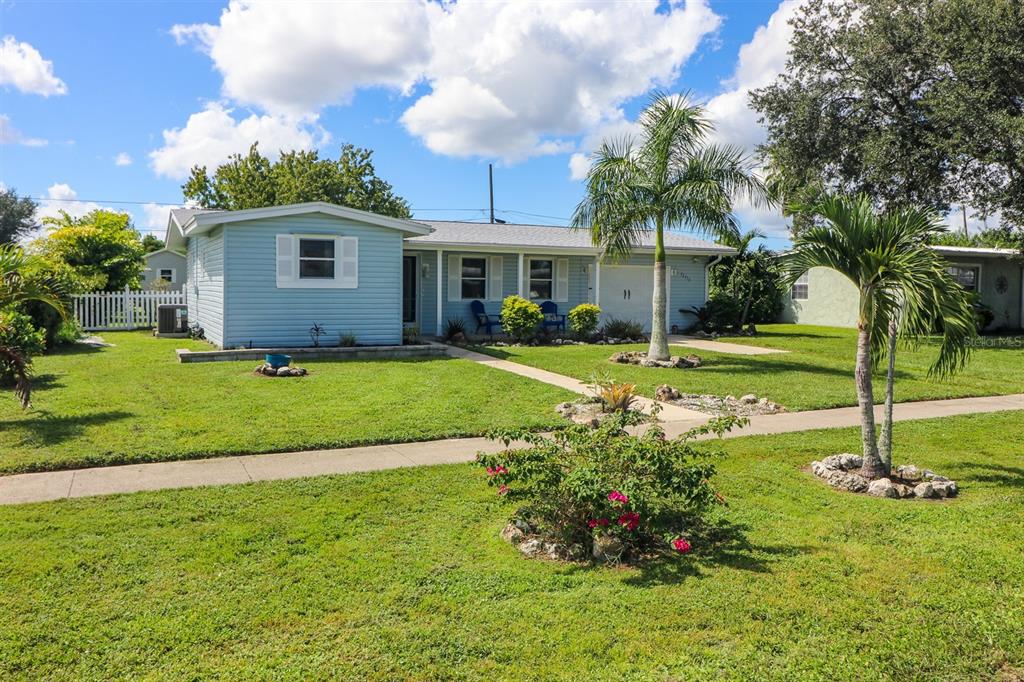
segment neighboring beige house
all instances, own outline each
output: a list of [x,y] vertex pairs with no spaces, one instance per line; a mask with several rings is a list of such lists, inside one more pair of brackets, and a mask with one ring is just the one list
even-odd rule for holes
[[[978,292],[982,303],[992,309],[995,317],[988,330],[1021,330],[1024,317],[1024,261],[1019,252],[1012,249],[934,246],[949,262],[949,269],[965,289]],[[802,276],[794,286],[782,313],[782,321],[803,324],[848,327],[856,326],[858,301],[855,287],[849,280],[833,270],[815,267]]]
[[181,253],[165,248],[145,255],[146,267],[144,271],[142,288],[148,290],[159,288],[164,290],[181,291],[186,272],[186,257]]

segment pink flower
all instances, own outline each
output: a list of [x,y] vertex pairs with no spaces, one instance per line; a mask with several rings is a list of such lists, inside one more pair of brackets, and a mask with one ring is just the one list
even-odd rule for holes
[[608,497],[609,501],[616,502],[623,504],[623,505],[628,503],[628,497],[617,490],[614,490],[609,493]]
[[595,519],[591,519],[587,521],[588,528],[592,529],[596,527],[597,526],[597,522]]
[[635,530],[639,522],[639,514],[635,512],[628,512],[621,515],[617,521],[619,525],[624,526],[631,531]]
[[679,537],[672,541],[672,547],[677,551],[681,553],[687,553],[691,551],[691,546],[689,542],[683,538]]
[[487,467],[486,470],[488,476],[494,476],[496,472],[495,469],[491,467]]
[[503,484],[499,487],[497,494],[500,496],[504,495],[509,492],[509,489],[507,485]]
[[487,467],[486,471],[488,475],[492,477],[499,474],[508,473],[508,469],[500,465],[496,467]]
[[597,520],[597,525],[603,527],[605,527],[609,525],[609,520],[606,518],[601,518]]

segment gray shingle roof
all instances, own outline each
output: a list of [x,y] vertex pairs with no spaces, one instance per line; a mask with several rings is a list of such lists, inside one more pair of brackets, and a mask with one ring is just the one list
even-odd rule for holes
[[[417,220],[435,230],[430,234],[406,239],[408,244],[458,244],[486,246],[543,247],[563,249],[594,249],[589,232],[581,230],[572,230],[567,227],[519,224],[499,224],[444,221]],[[665,232],[666,249],[718,253],[732,253],[731,249],[712,242],[673,232]],[[642,247],[653,248],[654,236],[652,232],[643,239]]]

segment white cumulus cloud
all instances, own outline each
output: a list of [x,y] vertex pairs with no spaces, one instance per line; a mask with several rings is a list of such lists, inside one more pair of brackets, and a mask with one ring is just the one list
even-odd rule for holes
[[121,212],[125,211],[107,206],[102,206],[96,202],[79,200],[77,192],[67,183],[55,183],[47,188],[46,197],[40,201],[36,213],[36,218],[40,223],[44,217],[58,217],[63,210],[73,217],[80,217],[94,210],[100,209]]
[[119,152],[114,158],[114,162],[116,166],[128,166],[132,164],[133,160],[131,156],[126,152]]
[[44,59],[37,49],[27,42],[19,42],[11,35],[4,37],[0,47],[0,85],[12,86],[21,92],[46,96],[67,94],[67,86],[62,80],[54,75],[52,62]]
[[208,54],[223,78],[222,94],[235,103],[258,106],[271,116],[310,120],[325,106],[347,103],[360,88],[383,87],[415,98],[400,119],[403,126],[435,153],[459,157],[484,156],[514,161],[537,155],[575,151],[575,139],[619,118],[621,104],[655,87],[670,85],[704,37],[718,28],[720,20],[704,0],[672,0],[666,5],[656,0],[620,3],[585,0],[571,3],[479,2],[406,2],[287,3],[231,2],[216,24],[176,25],[171,31],[180,42],[193,42]]
[[48,140],[37,138],[27,137],[20,131],[13,127],[8,116],[0,113],[0,145],[13,145],[15,144],[34,147],[44,146],[48,144]]
[[219,103],[208,103],[203,111],[191,115],[183,128],[163,130],[164,145],[150,153],[150,163],[157,175],[177,179],[185,178],[194,164],[213,168],[235,153],[245,153],[254,142],[258,142],[262,154],[275,159],[281,150],[308,149],[328,143],[329,135],[310,120],[293,119],[286,116],[252,114],[242,119],[235,118],[233,110]]

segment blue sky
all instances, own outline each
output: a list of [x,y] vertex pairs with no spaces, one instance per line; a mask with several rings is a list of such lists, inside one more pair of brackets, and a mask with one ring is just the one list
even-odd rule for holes
[[[487,203],[487,162],[495,162],[497,215],[509,221],[563,224],[581,195],[586,155],[603,136],[625,132],[652,88],[689,92],[706,103],[719,126],[718,139],[752,148],[763,135],[745,104],[747,90],[771,80],[784,63],[791,3],[693,1],[664,4],[594,2],[436,5],[416,3],[227,5],[223,3],[2,2],[0,12],[0,183],[43,200],[44,213],[60,207],[81,213],[97,204],[132,211],[139,229],[161,231],[167,204],[180,204],[182,176],[193,163],[213,163],[258,138],[265,153],[275,145],[315,147],[334,157],[344,141],[373,149],[378,173],[412,204],[416,217],[482,220]],[[744,208],[739,212],[746,226],[758,226],[778,236],[768,241],[779,246],[785,228],[779,216]]]

